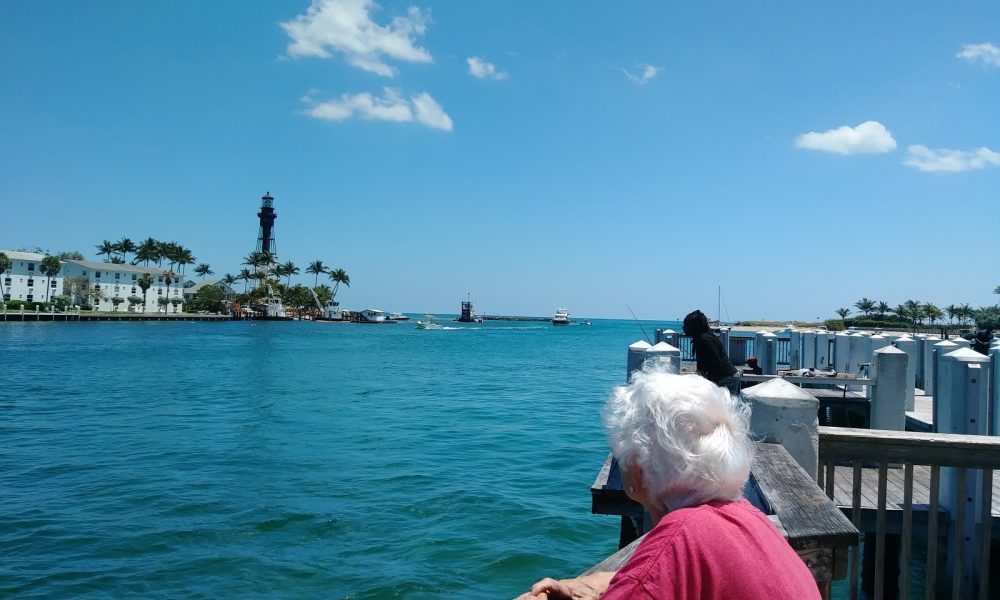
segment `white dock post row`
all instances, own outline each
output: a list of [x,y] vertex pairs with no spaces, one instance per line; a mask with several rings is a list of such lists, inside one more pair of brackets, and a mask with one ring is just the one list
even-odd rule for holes
[[632,373],[641,369],[646,357],[646,352],[652,347],[646,340],[639,340],[628,346],[627,353],[627,364],[626,382],[631,381]]
[[790,329],[789,332],[790,337],[789,354],[789,368],[792,370],[796,370],[801,368],[802,331],[795,329]]
[[906,411],[912,411],[915,407],[914,393],[917,356],[917,342],[908,336],[904,336],[896,339],[893,343],[893,345],[908,354],[906,388],[907,392],[906,407]]
[[753,439],[782,444],[792,457],[798,462],[814,481],[817,479],[818,463],[818,412],[819,402],[812,395],[779,377],[743,390],[743,396],[750,402],[752,407],[750,428]]
[[679,333],[671,329],[657,329],[658,334],[655,339],[656,343],[665,342],[675,347],[679,347]]
[[802,332],[802,352],[800,364],[800,368],[811,368],[816,366],[816,332],[809,330]]
[[[988,395],[990,370],[989,366],[990,358],[968,348],[960,348],[945,355],[940,363],[937,388],[940,395],[942,424],[938,427],[938,432],[977,435],[989,435],[989,406]],[[954,548],[956,534],[962,544],[963,573],[954,573],[954,552],[948,552],[947,574],[952,577],[963,577],[963,589],[972,591],[979,578],[979,570],[981,563],[977,532],[982,524],[977,524],[982,512],[983,471],[976,469],[966,470],[965,489],[959,489],[957,469],[952,468],[942,469],[941,494],[943,507],[954,520],[960,502],[964,507],[964,522],[951,524],[948,529],[949,548]]]
[[909,358],[905,352],[893,346],[886,346],[875,351],[873,362],[873,374],[877,374],[878,384],[872,388],[870,410],[870,428],[899,431],[904,431],[906,418],[905,412],[907,363]]
[[680,349],[665,342],[661,341],[645,351],[646,360],[661,360],[665,361],[670,365],[670,369],[677,373],[680,373],[682,364],[682,357]]

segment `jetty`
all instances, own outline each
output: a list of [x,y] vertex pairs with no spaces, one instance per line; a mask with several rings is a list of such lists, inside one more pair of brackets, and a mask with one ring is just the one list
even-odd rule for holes
[[[863,592],[870,598],[909,598],[912,590],[927,598],[991,598],[990,575],[1000,547],[1000,457],[1000,342],[986,356],[972,351],[964,339],[921,335],[786,330],[778,333],[761,332],[748,339],[720,335],[734,365],[743,365],[752,352],[765,372],[761,375],[741,374],[744,398],[753,405],[751,430],[758,441],[750,478],[744,491],[748,499],[768,515],[809,567],[824,598],[829,598],[835,582],[854,600]],[[625,562],[652,524],[642,507],[624,494],[619,467],[609,453],[591,486],[592,513],[620,516],[619,551],[588,571],[615,569]],[[627,347],[626,376],[649,360],[667,361],[682,371],[691,371],[690,339],[668,329],[656,330],[656,344],[640,341]]]

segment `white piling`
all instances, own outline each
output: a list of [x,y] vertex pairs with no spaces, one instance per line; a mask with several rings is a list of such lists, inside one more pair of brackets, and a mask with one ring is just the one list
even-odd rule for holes
[[950,340],[945,340],[934,344],[932,351],[932,396],[932,404],[933,430],[936,432],[944,432],[939,428],[940,418],[940,394],[938,388],[938,374],[941,369],[941,363],[945,355],[957,349],[957,344]]
[[[862,363],[872,362],[869,358],[871,355],[871,343],[869,337],[860,333],[853,333],[848,336],[849,340],[849,369],[847,373],[858,376],[863,374],[861,367]],[[866,386],[853,384],[849,384],[846,388],[851,391],[863,391]]]
[[907,362],[909,358],[906,352],[892,346],[887,346],[875,351],[873,370],[877,375],[877,383],[872,392],[870,423],[870,428],[900,431],[905,431],[907,376]]
[[[870,351],[866,362],[872,363],[872,367],[869,372],[870,377],[875,375],[875,369],[874,365],[875,361],[875,353],[882,348],[890,346],[888,339],[882,335],[876,334],[869,337],[869,347]],[[873,396],[876,388],[876,386],[867,386],[866,395],[870,401]]]
[[645,361],[655,360],[664,361],[669,364],[670,369],[674,372],[680,373],[682,357],[680,349],[665,342],[661,341],[645,351]]
[[656,339],[657,342],[665,342],[670,345],[679,348],[679,333],[671,329],[659,329]]
[[782,444],[792,457],[801,465],[815,482],[817,476],[818,454],[818,423],[817,416],[819,403],[813,396],[785,380],[778,378],[745,389],[742,394],[752,404],[751,431],[754,439]]
[[760,366],[764,374],[777,375],[777,359],[776,352],[777,336],[769,332],[764,332],[756,334],[755,341],[755,347],[754,351]]
[[1000,346],[992,346],[989,352],[989,356],[991,360],[991,389],[992,393],[991,402],[991,424],[990,435],[1000,436]]
[[949,341],[951,341],[956,344],[960,348],[971,348],[971,342],[959,336],[950,339]]
[[845,332],[841,331],[834,335],[834,356],[830,358],[832,366],[840,373],[851,373],[849,357],[850,349],[850,336]]
[[[989,430],[989,405],[988,396],[990,369],[990,358],[967,348],[960,348],[945,355],[940,364],[938,387],[942,404],[942,423],[937,430],[943,433],[978,435],[987,435]],[[967,469],[964,490],[958,487],[957,468],[942,469],[942,506],[954,520],[960,503],[964,506],[964,523],[953,523],[949,528],[949,548],[954,547],[956,534],[962,544],[963,568],[962,573],[954,573],[954,553],[948,552],[947,574],[951,576],[963,578],[963,589],[973,592],[978,581],[979,567],[988,569],[988,565],[980,565],[980,546],[977,533],[980,527],[981,503],[983,484],[983,471],[976,469]]]
[[915,369],[917,358],[917,346],[915,340],[906,336],[895,339],[894,345],[901,350],[907,353],[908,357],[907,366],[907,390],[906,411],[912,411],[915,407],[914,397],[915,375]]
[[833,366],[830,354],[830,339],[833,335],[826,332],[817,332],[815,342],[815,363],[814,367],[817,369],[827,369]]
[[802,331],[791,329],[790,332],[789,357],[789,368],[793,370],[800,369],[801,365]]
[[812,368],[816,366],[816,332],[809,330],[802,332],[802,355],[800,368]]
[[[720,327],[718,335],[722,344],[725,355],[728,357],[730,352],[730,328],[726,327]],[[676,346],[679,344],[672,344]]]
[[646,352],[652,347],[646,340],[639,340],[628,346],[627,355],[627,368],[626,381],[630,381],[633,372],[641,368],[646,357]]
[[919,361],[917,373],[917,387],[925,391],[925,395],[931,395],[933,387],[933,351],[934,345],[941,341],[939,337],[932,335],[922,337],[919,343]]

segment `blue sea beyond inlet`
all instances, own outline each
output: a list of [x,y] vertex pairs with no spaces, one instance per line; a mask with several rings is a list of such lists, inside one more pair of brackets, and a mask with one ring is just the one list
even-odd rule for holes
[[[541,576],[578,574],[617,549],[619,519],[591,514],[589,488],[608,452],[600,411],[611,387],[624,381],[626,345],[644,337],[637,321],[594,320],[592,325],[555,327],[546,322],[491,322],[424,331],[409,323],[378,326],[305,322],[63,323],[0,323],[0,357],[4,374],[0,392],[0,597],[139,596],[148,598],[227,597],[435,598],[448,597],[503,598],[518,594]],[[679,328],[676,322],[641,323],[651,337],[656,326]]]

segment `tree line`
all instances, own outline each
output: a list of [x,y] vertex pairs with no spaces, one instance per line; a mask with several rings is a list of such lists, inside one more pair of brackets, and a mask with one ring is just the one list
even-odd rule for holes
[[[946,316],[952,324],[957,320],[960,327],[974,321],[981,327],[997,327],[993,323],[1000,313],[1000,307],[981,307],[976,309],[967,304],[950,304],[942,309],[931,302],[922,302],[910,299],[893,307],[883,301],[878,301],[864,297],[853,305],[864,319],[886,321],[905,322],[914,327],[926,324],[933,326]],[[850,308],[840,307],[835,312],[843,321],[851,314]],[[1000,295],[1000,285],[993,290],[994,294]]]

